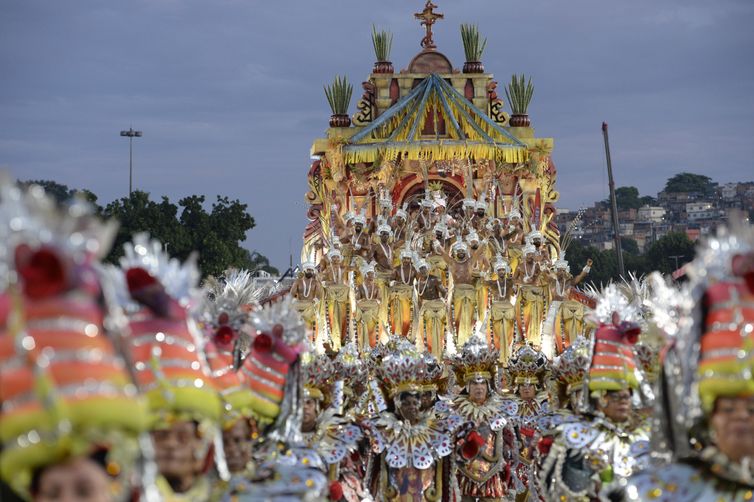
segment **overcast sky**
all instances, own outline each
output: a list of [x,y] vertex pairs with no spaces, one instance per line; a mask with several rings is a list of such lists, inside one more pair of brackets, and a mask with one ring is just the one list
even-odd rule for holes
[[[323,135],[330,114],[321,86],[337,74],[345,74],[357,85],[351,111],[374,61],[369,32],[372,22],[395,33],[392,59],[398,71],[418,52],[421,30],[411,13],[421,10],[422,0],[182,0],[78,1],[3,0],[0,4],[0,165],[22,179],[52,179],[75,188],[91,188],[104,203],[128,193],[128,143],[118,132],[132,126],[145,134],[134,142],[134,187],[175,200],[189,194],[228,195],[247,203],[257,223],[245,245],[268,255],[274,265],[287,266],[289,250],[298,258],[306,208],[304,199],[311,141]],[[436,27],[437,46],[460,68],[464,61],[458,26],[464,22],[477,23],[488,41],[483,64],[503,84],[513,72],[531,74],[536,87],[530,114],[538,136],[554,137],[561,206],[574,209],[606,196],[607,189],[600,122],[608,120],[617,185],[636,185],[642,194],[655,195],[671,175],[684,170],[708,175],[720,182],[754,179],[754,0],[436,0],[446,17]]]

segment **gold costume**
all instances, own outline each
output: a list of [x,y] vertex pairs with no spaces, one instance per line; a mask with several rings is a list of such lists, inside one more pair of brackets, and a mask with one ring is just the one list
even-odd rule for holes
[[330,340],[333,350],[339,350],[343,342],[344,337],[347,332],[347,326],[349,299],[349,287],[344,285],[335,284],[333,285],[328,285],[324,288],[326,293],[327,305],[327,309],[326,313],[329,328]]
[[421,324],[417,330],[416,343],[417,349],[423,351],[426,344],[428,351],[437,358],[441,358],[444,347],[446,321],[447,319],[445,303],[441,300],[427,300],[423,302],[419,317]]
[[515,332],[515,311],[514,307],[508,299],[501,301],[496,301],[492,303],[490,308],[491,330],[494,344],[500,355],[499,361],[503,362],[507,362],[510,356],[510,349],[514,340]]
[[320,305],[318,301],[310,300],[296,300],[294,303],[296,309],[304,321],[308,332],[307,335],[308,339],[314,344],[316,340],[318,331],[319,305]]
[[520,327],[521,331],[525,336],[527,341],[537,348],[542,348],[541,327],[544,313],[545,295],[544,288],[540,286],[523,284],[520,288],[518,300],[516,306],[516,317],[521,323]]
[[576,337],[583,333],[584,327],[584,305],[579,302],[572,300],[566,300],[561,303],[555,321],[555,337],[558,353],[562,352],[566,348],[576,339]]
[[401,284],[397,284],[389,289],[389,300],[390,324],[392,333],[399,333],[404,336],[408,336],[410,332],[412,321],[411,313],[413,289],[411,285]]
[[456,342],[457,346],[461,346],[470,338],[473,333],[474,325],[474,314],[477,298],[477,292],[475,286],[468,284],[458,284],[454,286],[453,298],[454,320],[456,335]]
[[380,309],[380,303],[376,300],[365,300],[357,301],[355,315],[357,334],[357,341],[359,349],[368,351],[375,347],[378,342]]

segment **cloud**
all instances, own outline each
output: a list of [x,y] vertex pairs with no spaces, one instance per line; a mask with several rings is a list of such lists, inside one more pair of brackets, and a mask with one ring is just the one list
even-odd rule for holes
[[[174,199],[195,193],[230,195],[248,203],[258,225],[249,235],[248,247],[260,249],[276,265],[287,265],[291,238],[295,258],[305,220],[304,197],[311,141],[325,133],[329,112],[321,87],[336,74],[347,74],[355,86],[356,99],[374,61],[369,32],[373,23],[394,33],[393,62],[399,70],[418,52],[421,30],[411,14],[421,8],[421,2],[384,0],[376,4],[350,0],[288,0],[277,2],[238,0],[141,0],[134,2],[52,2],[30,0],[0,3],[0,67],[7,68],[0,97],[0,114],[8,126],[0,130],[0,162],[22,178],[51,178],[74,187],[90,187],[104,202],[124,195],[127,189],[128,147],[118,131],[132,126],[145,132],[134,144],[134,178],[137,186]],[[600,123],[608,120],[617,183],[638,185],[642,193],[655,194],[676,171],[689,170],[709,174],[719,182],[751,178],[754,128],[754,67],[748,63],[754,43],[754,4],[750,0],[580,1],[544,0],[514,4],[497,0],[439,1],[445,19],[437,24],[436,41],[457,67],[464,61],[457,25],[473,21],[489,39],[483,63],[503,84],[513,72],[532,74],[536,88],[531,114],[538,135],[554,137],[561,206],[574,208],[605,197],[607,189]]]

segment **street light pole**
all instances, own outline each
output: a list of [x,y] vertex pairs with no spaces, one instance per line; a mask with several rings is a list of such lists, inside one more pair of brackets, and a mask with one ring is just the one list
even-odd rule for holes
[[134,137],[142,137],[142,131],[138,131],[133,129],[134,128],[129,128],[129,130],[123,130],[120,132],[120,136],[129,138],[129,198],[132,193],[132,141]]
[[611,208],[612,222],[614,234],[614,244],[616,249],[618,269],[620,275],[625,277],[625,271],[623,259],[617,206],[615,194],[615,186],[613,177],[608,135],[608,124],[603,121],[602,126],[606,155],[609,186]]

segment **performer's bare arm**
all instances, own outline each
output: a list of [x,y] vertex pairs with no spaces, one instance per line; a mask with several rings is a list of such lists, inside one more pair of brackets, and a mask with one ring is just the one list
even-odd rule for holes
[[573,286],[575,286],[585,279],[588,274],[593,262],[592,259],[588,259],[584,268],[573,280]]

